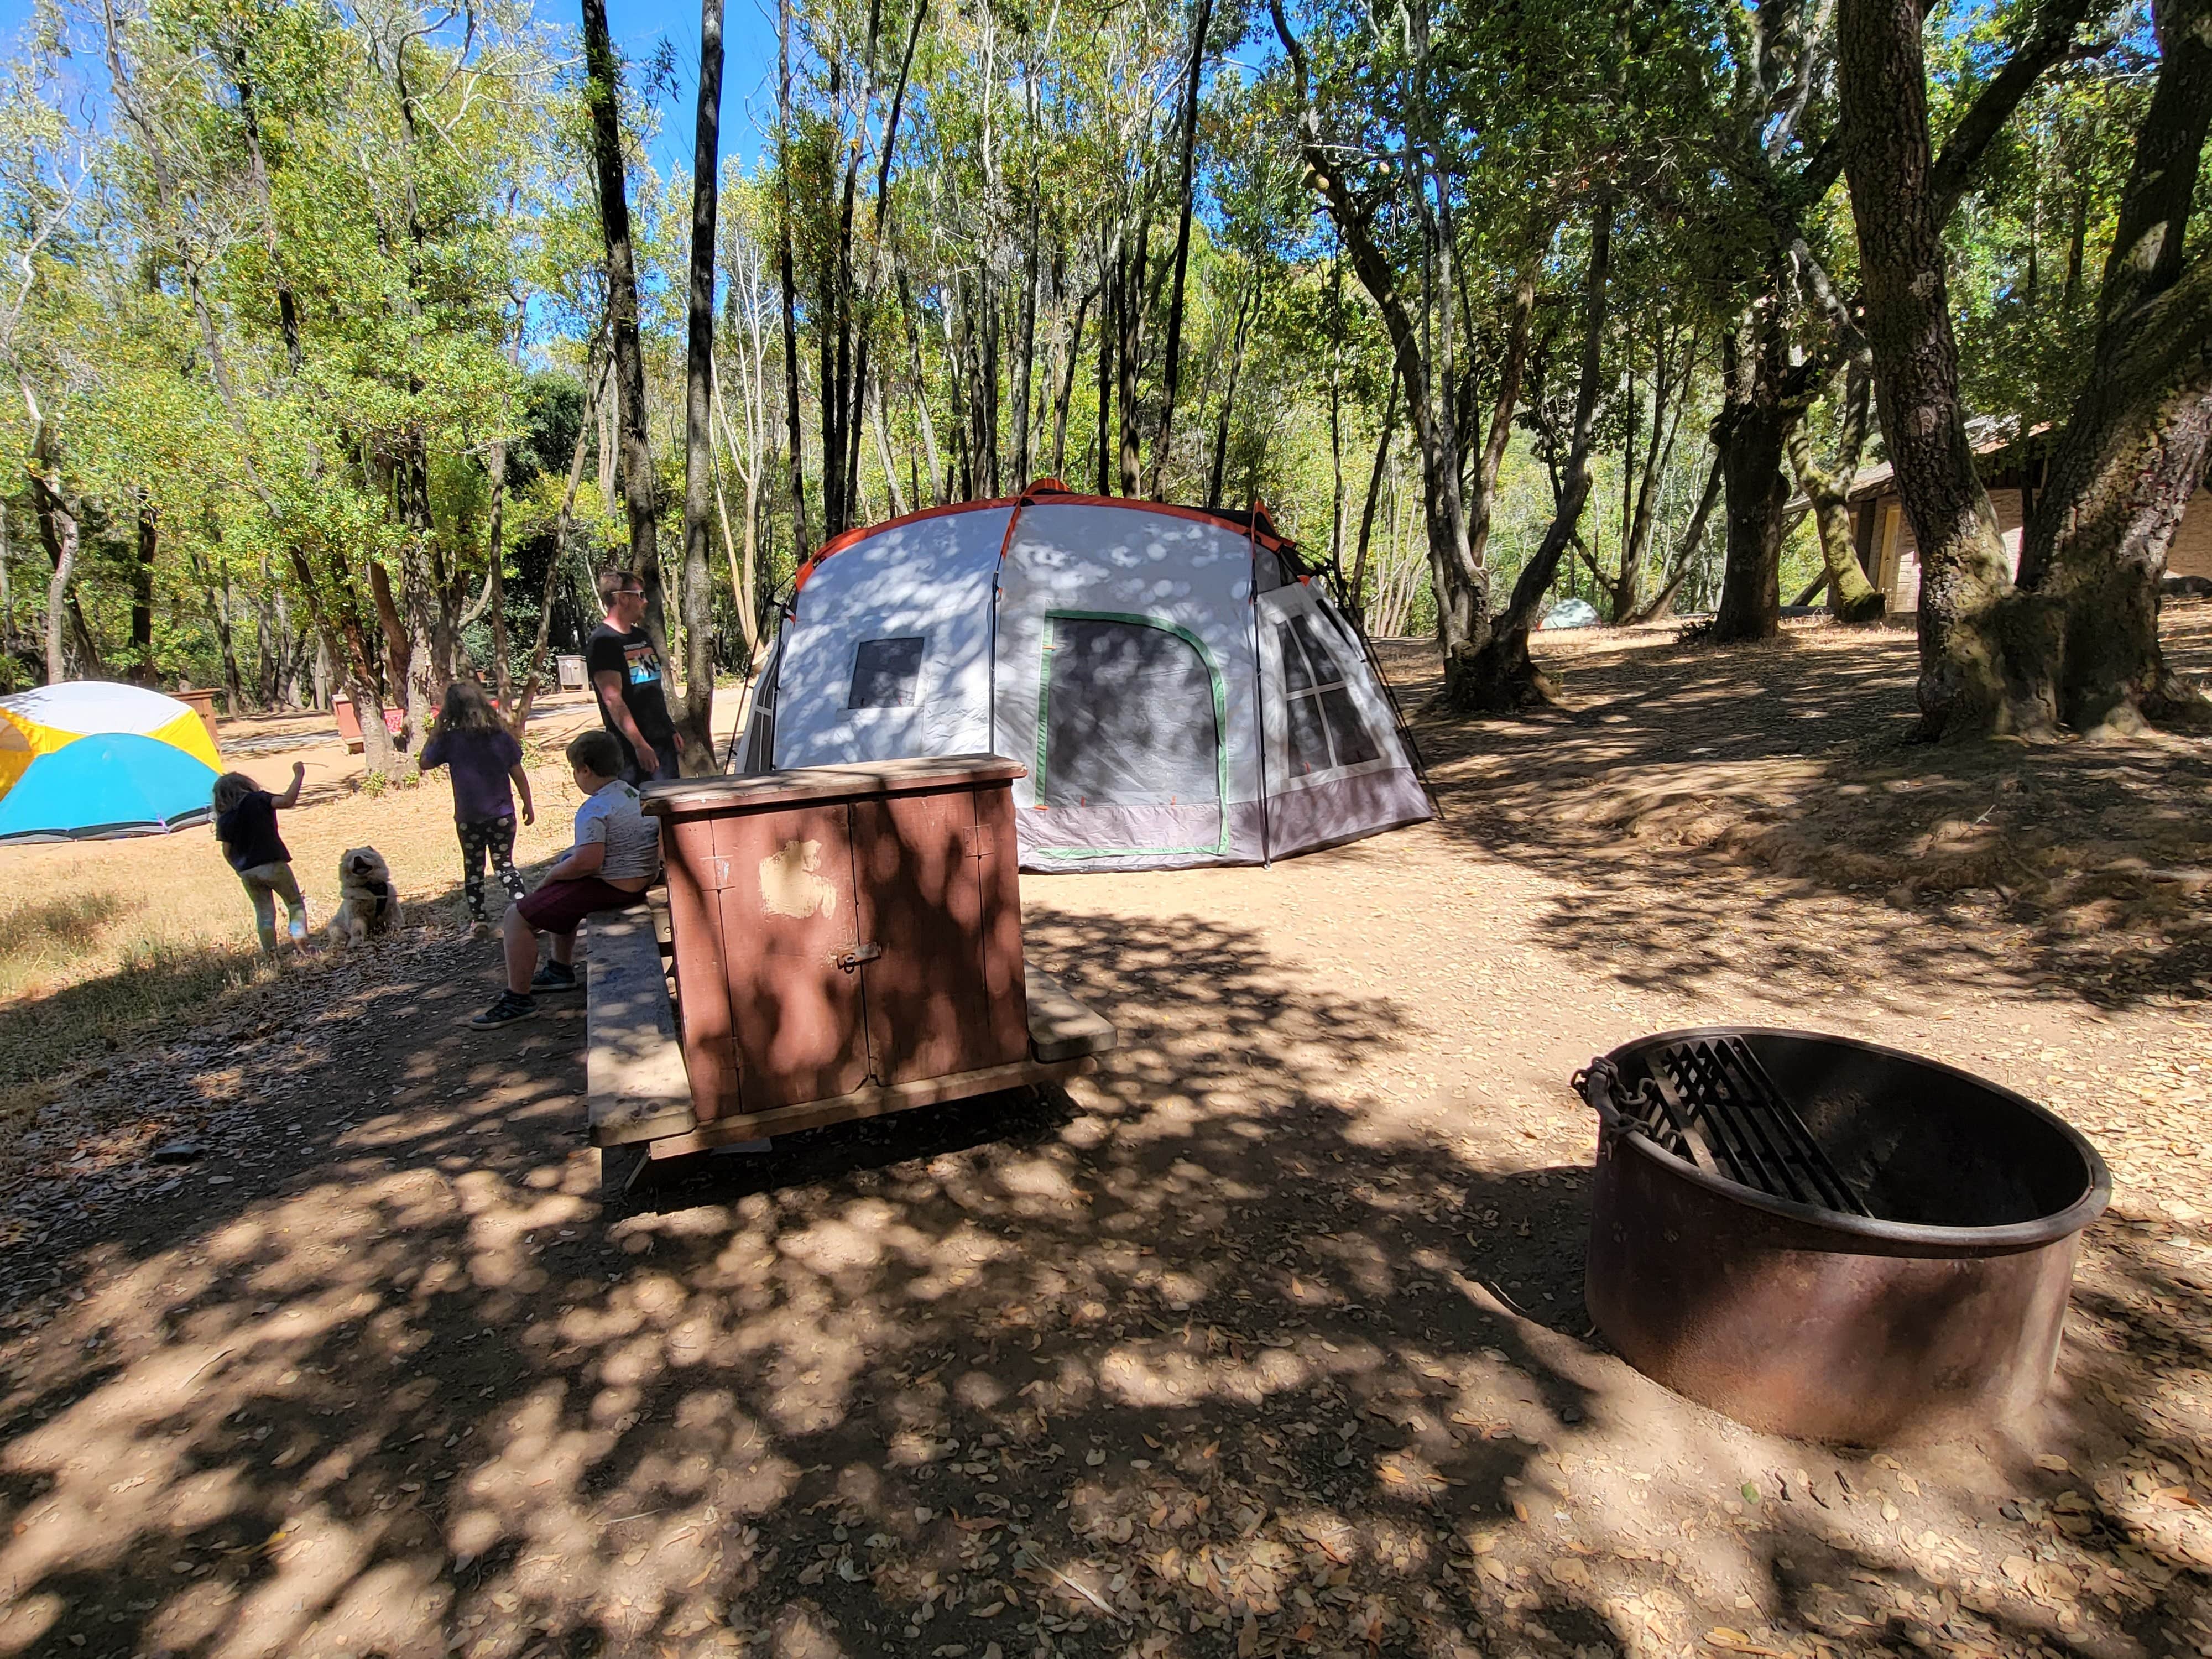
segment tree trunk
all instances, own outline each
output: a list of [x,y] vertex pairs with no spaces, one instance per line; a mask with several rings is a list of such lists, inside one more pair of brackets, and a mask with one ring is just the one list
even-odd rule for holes
[[275,282],[280,323],[289,373],[295,377],[301,372],[303,359],[295,294],[286,276],[278,241],[271,191],[262,145],[253,85],[248,75],[246,51],[241,45],[234,51],[236,85],[243,134],[246,141],[249,167],[262,218],[264,246]]
[[1486,549],[1492,526],[1497,481],[1510,441],[1527,366],[1534,312],[1536,273],[1554,227],[1547,225],[1534,241],[1516,279],[1504,358],[1485,444],[1473,482],[1474,489],[1468,503],[1469,551],[1474,565],[1486,570]]
[[1778,632],[1780,553],[1790,484],[1782,470],[1787,434],[1799,414],[1784,395],[1788,343],[1778,317],[1778,301],[1770,294],[1757,301],[1723,342],[1724,399],[1711,431],[1726,484],[1726,540],[1722,591],[1713,637],[1724,642],[1770,639]]
[[2185,236],[2212,111],[2212,0],[2167,0],[2154,11],[2162,49],[2157,85],[2140,130],[2100,297],[2100,322],[2094,362],[2045,477],[2041,502],[2029,523],[2021,580],[2065,606],[2056,696],[2063,718],[2076,727],[2133,728],[2143,718],[2203,712],[2202,701],[2166,670],[2158,637],[2159,590],[2172,538],[2212,458],[2212,250],[2185,260]]
[[131,645],[129,678],[137,684],[150,687],[157,682],[153,657],[154,580],[159,535],[155,510],[142,502],[136,514],[137,542],[132,574]]
[[976,378],[973,404],[978,423],[976,440],[981,487],[984,495],[994,498],[1004,493],[1000,464],[999,407],[999,338],[997,289],[987,266],[977,273],[977,327],[975,332]]
[[951,497],[948,481],[942,464],[933,418],[929,409],[927,377],[921,341],[921,331],[908,291],[907,274],[902,266],[897,273],[902,317],[905,321],[910,345],[914,396],[930,478],[931,500],[938,506],[947,505]]
[[789,234],[787,222],[780,251],[780,264],[788,480],[788,488],[793,507],[793,553],[795,564],[803,564],[813,548],[808,518],[804,466],[794,292]]
[[1655,341],[1652,416],[1639,478],[1626,524],[1620,576],[1614,585],[1612,618],[1617,626],[1642,606],[1642,579],[1654,532],[1662,481],[1671,468],[1682,411],[1700,349],[1694,334],[1685,345],[1678,332],[1674,338],[1683,351],[1680,361],[1670,365],[1667,351],[1668,332],[1662,325]]
[[1814,514],[1826,574],[1820,583],[1831,592],[1831,610],[1841,623],[1856,625],[1881,622],[1886,612],[1887,597],[1869,582],[1852,544],[1847,495],[1863,442],[1871,398],[1871,358],[1865,353],[1855,354],[1847,374],[1844,427],[1835,463],[1824,470],[1813,458],[1809,422],[1802,420],[1794,425],[1786,446],[1793,473]]
[[647,592],[645,629],[665,672],[671,659],[665,629],[664,580],[657,544],[656,489],[647,434],[644,370],[625,167],[618,128],[620,69],[609,37],[605,0],[582,0],[593,155],[606,260],[609,316],[622,453],[623,480],[629,534],[629,568]]
[[487,610],[492,635],[494,683],[501,713],[512,709],[514,693],[509,636],[507,623],[503,562],[504,509],[509,448],[504,441],[493,445],[490,463],[492,487],[488,531]]
[[1592,486],[1590,463],[1607,307],[1613,199],[1609,189],[1602,188],[1594,205],[1591,241],[1585,289],[1585,337],[1569,454],[1554,518],[1539,550],[1520,573],[1509,602],[1481,648],[1470,657],[1454,708],[1507,711],[1550,692],[1528,653],[1528,639],[1537,610],[1557,576],[1559,563],[1574,538]]
[[1039,213],[1032,179],[1023,285],[1017,316],[1011,430],[1013,448],[1012,483],[1016,490],[1024,489],[1031,480],[1032,459],[1030,443],[1036,301],[1039,279]]
[[1697,505],[1661,587],[1620,624],[1635,626],[1672,613],[1674,598],[1692,569],[1712,510],[1720,499],[1725,477],[1721,455],[1716,452]]
[[607,374],[611,366],[601,354],[601,338],[595,334],[588,354],[586,374],[586,403],[574,447],[564,493],[551,532],[552,546],[540,595],[538,621],[520,695],[505,713],[510,730],[519,738],[523,731],[543,672],[549,642],[553,603],[567,550],[567,542],[585,465],[587,436],[593,424],[593,409],[605,400]]
[[1086,312],[1096,289],[1081,295],[1073,320],[1066,372],[1057,388],[1054,403],[1051,475],[1055,477],[1062,477],[1065,464],[1066,427],[1074,380],[1078,374]]
[[[757,528],[759,498],[758,481],[763,460],[755,444],[751,465],[742,473],[745,487],[744,524],[742,554],[731,528],[721,477],[717,471],[714,483],[715,505],[729,568],[732,598],[749,661],[757,641],[757,626],[754,613],[754,573],[757,567]],[[729,445],[733,459],[740,451],[720,388],[718,362],[709,360],[714,416]],[[753,392],[747,390],[749,433],[758,433],[759,428],[753,411],[757,406]],[[747,379],[749,388],[758,370],[757,360]]]
[[1121,328],[1119,313],[1123,303],[1121,236],[1118,225],[1101,263],[1101,325],[1097,379],[1096,462],[1096,494],[1103,497],[1113,494],[1109,430],[1113,400],[1115,351]]
[[[1397,289],[1395,276],[1373,228],[1370,208],[1355,194],[1340,167],[1340,151],[1325,140],[1311,97],[1304,50],[1289,27],[1279,0],[1269,0],[1270,17],[1292,68],[1300,118],[1299,145],[1309,183],[1321,193],[1361,282],[1382,313],[1392,345],[1395,369],[1402,379],[1423,470],[1423,506],[1445,674],[1444,699],[1452,708],[1480,707],[1498,690],[1487,671],[1476,672],[1475,662],[1491,639],[1489,573],[1472,546],[1452,425],[1433,407],[1435,380],[1430,351],[1437,349],[1425,315],[1418,325]],[[1449,333],[1449,305],[1441,308],[1441,319]]]
[[1328,378],[1328,422],[1331,472],[1329,568],[1340,584],[1343,580],[1342,553],[1345,495],[1342,459],[1342,423],[1340,378],[1333,362]]
[[1396,418],[1398,380],[1394,371],[1389,385],[1376,448],[1360,521],[1353,567],[1346,596],[1348,609],[1364,623],[1366,613],[1365,586],[1373,521],[1385,477]]
[[45,649],[48,684],[63,684],[69,678],[64,650],[64,632],[80,536],[77,515],[66,506],[59,494],[45,478],[37,479],[42,513],[51,524],[56,553],[48,585]]
[[222,665],[223,680],[229,716],[234,720],[240,716],[245,701],[242,678],[236,657],[233,621],[230,614],[231,595],[228,553],[222,550],[220,524],[210,507],[204,514],[204,522],[210,541],[216,546],[220,586],[210,576],[199,556],[193,555],[194,569],[205,594]]
[[1231,345],[1229,377],[1218,416],[1206,501],[1208,507],[1219,508],[1225,484],[1226,456],[1232,416],[1249,326],[1259,308],[1259,279],[1256,270],[1248,280],[1248,293],[1239,298]]
[[1194,202],[1194,144],[1207,29],[1210,22],[1212,0],[1199,0],[1193,32],[1183,114],[1177,233],[1173,257],[1164,369],[1163,406],[1155,446],[1152,480],[1153,495],[1158,497],[1164,487],[1166,463],[1170,447],[1179,382],[1186,272]]
[[374,655],[350,599],[351,573],[342,554],[331,559],[331,592],[326,595],[319,589],[316,573],[299,547],[289,550],[295,578],[357,716],[364,746],[364,769],[371,777],[392,777],[398,770],[398,758],[385,721],[383,696],[378,686]]
[[777,189],[779,207],[779,270],[784,354],[784,376],[789,490],[793,505],[794,566],[803,565],[814,548],[809,528],[805,479],[792,225],[793,210],[790,190],[791,135],[790,0],[778,0],[777,25],[779,54]]
[[1120,432],[1119,480],[1122,496],[1137,496],[1140,492],[1140,436],[1138,392],[1146,281],[1149,254],[1150,210],[1140,214],[1134,246],[1126,251],[1116,320],[1118,325],[1117,359]]
[[686,776],[718,772],[713,738],[714,641],[709,514],[714,505],[713,357],[714,324],[714,307],[719,176],[719,117],[723,60],[723,0],[702,0],[702,37],[696,108],[686,360],[686,488],[684,523],[683,608],[687,618],[685,696],[675,722],[681,769]]
[[1844,159],[1859,239],[1867,331],[1876,368],[1878,409],[1900,494],[1913,526],[1923,572],[1918,619],[1920,670],[1916,689],[1924,736],[1939,737],[2046,729],[2056,713],[2048,686],[2035,683],[2057,617],[2002,605],[2008,584],[1996,521],[1977,471],[1960,401],[1958,355],[1948,305],[1947,258],[1931,173],[1920,9],[1915,0],[1840,0],[1838,30]]

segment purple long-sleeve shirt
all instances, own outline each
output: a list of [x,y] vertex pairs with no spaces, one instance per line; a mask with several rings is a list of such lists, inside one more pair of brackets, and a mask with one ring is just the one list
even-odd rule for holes
[[438,732],[433,735],[421,753],[418,766],[425,771],[442,764],[450,766],[456,821],[479,821],[514,816],[514,807],[508,773],[522,758],[519,741],[504,730]]

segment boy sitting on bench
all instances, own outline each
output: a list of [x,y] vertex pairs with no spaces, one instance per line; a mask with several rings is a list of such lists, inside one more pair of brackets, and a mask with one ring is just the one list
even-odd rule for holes
[[[508,908],[502,926],[507,986],[490,1006],[470,1022],[477,1028],[492,1028],[530,1018],[538,1011],[533,993],[569,991],[580,986],[573,964],[576,926],[590,914],[629,908],[650,884],[659,866],[659,823],[641,812],[639,791],[622,778],[622,754],[614,737],[602,728],[583,732],[567,745],[565,755],[585,801],[574,817],[574,844],[548,872],[541,884]],[[551,961],[538,965],[538,933],[552,935]]]

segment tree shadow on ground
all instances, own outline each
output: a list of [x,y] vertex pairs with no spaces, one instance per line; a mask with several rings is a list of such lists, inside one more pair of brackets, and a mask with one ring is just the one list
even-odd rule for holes
[[[1334,1082],[1402,1017],[1387,999],[1320,1001],[1247,933],[1188,917],[1143,926],[1040,917],[1032,948],[1122,1024],[1123,1050],[1072,1096],[1001,1097],[797,1138],[762,1159],[702,1159],[658,1194],[653,1210],[603,1230],[579,1098],[580,1008],[491,1035],[466,1030],[481,954],[434,944],[301,1024],[235,1037],[222,1057],[244,1084],[203,1165],[58,1227],[14,1284],[0,1462],[1,1652],[565,1652],[745,1650],[861,1654],[988,1644],[1089,1652],[1449,1651],[1534,1620],[1571,1644],[1620,1643],[1603,1615],[1521,1565],[1486,1578],[1468,1530],[1509,1524],[1527,1460],[1594,1403],[1590,1351],[1510,1316],[1485,1286],[1568,1313],[1583,1200],[1573,1181],[1473,1168],[1444,1146],[1372,1134],[1339,1101]],[[1469,1266],[1501,1234],[1497,1268]]]
[[[2132,1456],[2173,1407],[2158,1380],[2069,1345],[2061,1413],[2079,1480],[2025,1464],[2005,1493],[1894,1492],[1920,1523],[1910,1539],[1884,1505],[1901,1468],[1748,1435],[1638,1380],[1590,1342],[1578,1292],[1588,1190],[1583,1170],[1476,1155],[1365,1107],[1361,1068],[1419,1034],[1424,1011],[1394,996],[1335,994],[1247,928],[1194,916],[1121,919],[1031,909],[1032,952],[1121,1028],[1122,1048],[1065,1094],[963,1102],[673,1170],[647,1212],[609,1225],[582,1130],[580,1002],[489,1035],[464,1025],[495,982],[492,955],[438,933],[335,963],[289,1009],[267,1002],[89,1085],[147,1096],[172,1085],[206,1101],[207,1158],[48,1212],[0,1297],[0,1655],[199,1654],[933,1653],[1451,1655],[1731,1647],[1801,1653],[1812,1630],[1884,1633],[1829,1617],[1816,1584],[1969,1601],[2016,1555],[2053,1599],[1918,1619],[1933,1640],[1978,1650],[2091,1646],[2058,1624],[2052,1565],[2087,1577],[2071,1480],[2086,1504],[2195,1524],[2168,1488],[2138,1492]],[[2189,1534],[2163,1543],[2132,1534],[2101,1554],[2163,1599],[2123,1595],[2124,1630],[2154,1648],[2179,1638],[2200,1589]],[[2183,1234],[2159,1234],[2125,1283],[2093,1265],[2083,1293],[2093,1320],[2169,1318],[2180,1358]],[[1842,1543],[1825,1536],[1813,1468],[1848,1471]],[[1974,1522],[1975,1558],[1925,1538]]]
[[[1910,635],[1818,628],[1745,648],[1686,647],[1651,636],[1553,642],[1544,659],[1564,683],[1565,703],[1519,719],[1455,720],[1424,712],[1415,722],[1451,838],[1571,884],[1540,921],[1559,951],[1595,954],[1633,983],[1697,988],[1732,972],[1813,1003],[1867,994],[1908,1008],[1920,985],[1958,978],[1997,999],[2081,999],[2108,1009],[2212,997],[2212,927],[2202,896],[2212,882],[2212,833],[2200,805],[2212,787],[2212,742],[2161,733],[2127,741],[1929,746],[1911,744],[1913,647]],[[2177,601],[2166,632],[2174,665],[2191,672],[2212,667],[2212,605]],[[1410,707],[1436,684],[1432,653],[1395,644],[1384,653]]]

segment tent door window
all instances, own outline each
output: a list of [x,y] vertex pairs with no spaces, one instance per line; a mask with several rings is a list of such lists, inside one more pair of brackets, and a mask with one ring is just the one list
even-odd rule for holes
[[[1048,616],[1038,734],[1037,801],[1053,806],[1163,807],[1185,813],[1195,807],[1205,812],[1205,842],[1145,849],[1161,852],[1220,852],[1227,848],[1225,694],[1218,666],[1196,635],[1165,621],[1133,615],[1055,611]],[[1086,856],[1101,849],[1054,849],[1051,856]]]

